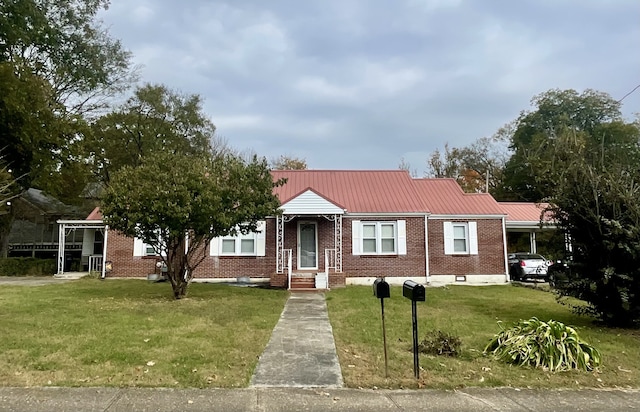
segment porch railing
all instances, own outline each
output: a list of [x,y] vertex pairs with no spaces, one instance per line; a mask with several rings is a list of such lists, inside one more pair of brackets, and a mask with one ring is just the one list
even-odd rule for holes
[[90,255],[88,260],[89,272],[101,272],[102,270],[103,260],[103,256],[101,255]]
[[288,279],[287,284],[287,289],[291,289],[292,264],[292,249],[283,249],[282,252],[282,261],[287,263],[286,264],[287,275]]
[[337,272],[337,249],[325,249],[325,273],[327,273],[328,275],[330,268]]

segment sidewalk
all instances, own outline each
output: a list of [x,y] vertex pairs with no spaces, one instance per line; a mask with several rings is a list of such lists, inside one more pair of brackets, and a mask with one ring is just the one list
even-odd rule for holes
[[230,412],[243,411],[372,411],[579,411],[621,411],[640,410],[640,391],[562,390],[521,390],[509,388],[487,389],[467,389],[456,391],[414,390],[377,390],[277,388],[221,389],[194,389],[100,388],[0,388],[0,411],[91,411],[115,412],[120,411],[226,411]]

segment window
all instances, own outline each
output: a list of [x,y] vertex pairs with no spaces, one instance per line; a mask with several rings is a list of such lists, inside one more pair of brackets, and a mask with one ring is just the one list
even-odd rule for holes
[[352,247],[354,255],[402,255],[406,254],[406,222],[403,220],[383,222],[379,221],[364,221],[354,220],[352,223]]
[[239,233],[235,236],[230,236],[215,238],[211,241],[210,252],[210,256],[265,256],[265,234],[266,226],[264,221],[260,221],[256,232],[251,232],[247,234],[243,234]]
[[153,256],[158,255],[152,245],[144,244],[145,254],[147,256]]
[[459,224],[453,223],[453,247],[454,253],[468,253],[468,232],[466,224]]
[[[144,243],[143,239],[134,238],[134,245],[133,256],[141,257],[150,256],[159,256],[151,245]],[[167,255],[164,252],[163,255]]]
[[477,227],[477,222],[444,222],[444,246],[445,254],[478,255]]
[[256,253],[255,247],[256,243],[256,233],[253,232],[245,235],[239,234],[234,237],[227,237],[221,238],[221,246],[220,255],[255,255]]

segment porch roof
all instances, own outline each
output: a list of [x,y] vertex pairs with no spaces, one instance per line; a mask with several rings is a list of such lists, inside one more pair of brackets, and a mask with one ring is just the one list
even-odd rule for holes
[[282,205],[281,208],[284,214],[297,215],[305,215],[344,214],[344,207],[336,204],[311,188],[308,188],[303,191]]

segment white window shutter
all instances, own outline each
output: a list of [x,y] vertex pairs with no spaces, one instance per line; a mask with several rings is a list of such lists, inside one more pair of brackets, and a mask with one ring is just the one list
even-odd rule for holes
[[361,241],[361,220],[352,220],[352,255],[361,255],[360,245]]
[[406,220],[397,220],[397,251],[398,255],[407,255],[406,238]]
[[453,239],[453,222],[443,222],[444,242],[444,254],[454,254]]
[[259,221],[257,225],[256,236],[256,248],[257,256],[266,256],[266,221]]
[[145,248],[143,240],[136,237],[134,240],[133,252],[133,256],[139,256],[137,257],[145,256]]
[[469,246],[470,254],[473,255],[477,255],[478,253],[478,245],[477,226],[477,222],[468,222],[469,240]]
[[216,238],[213,238],[210,243],[210,256],[219,256],[220,254],[219,246],[220,242],[220,240],[217,236]]

